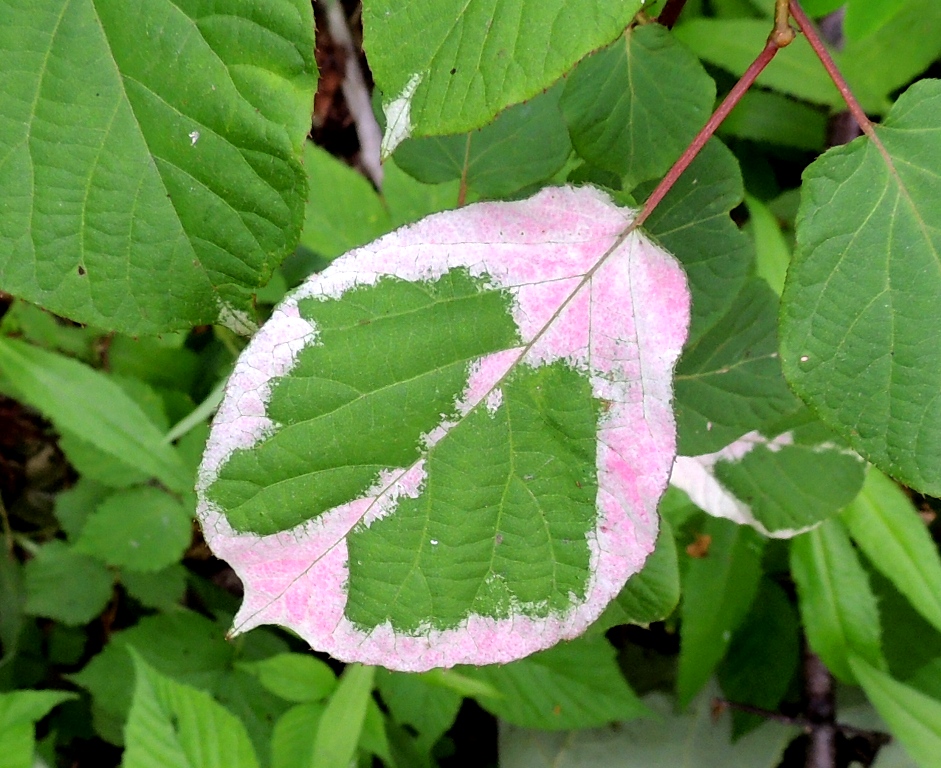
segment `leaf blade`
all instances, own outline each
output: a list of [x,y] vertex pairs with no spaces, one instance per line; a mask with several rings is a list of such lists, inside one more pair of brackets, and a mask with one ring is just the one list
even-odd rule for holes
[[708,537],[709,547],[704,557],[688,557],[683,575],[683,596],[679,614],[683,623],[677,684],[677,696],[681,707],[687,706],[707,682],[728,648],[733,633],[745,617],[758,589],[761,575],[760,558],[763,541],[751,529],[716,518],[709,518],[706,523],[704,535]]
[[[240,632],[263,621],[289,622],[317,647],[344,658],[413,671],[464,662],[491,663],[519,657],[582,631],[652,548],[658,485],[667,474],[673,443],[668,397],[670,368],[685,332],[688,303],[685,282],[673,260],[630,229],[631,212],[617,210],[595,189],[548,189],[526,202],[481,204],[428,218],[341,258],[282,305],[236,366],[201,468],[199,514],[214,549],[238,568],[249,587],[236,626]],[[405,317],[416,306],[453,308],[457,294],[476,308],[429,338],[405,329],[411,352],[404,356],[395,344],[403,335],[382,336],[384,314]],[[307,480],[308,468],[349,467],[344,483],[296,486],[306,490],[276,507],[259,503],[255,520],[226,503]],[[362,402],[364,419],[318,433],[309,429],[321,412],[340,412],[344,399],[308,398],[327,376],[348,376],[348,397]],[[365,336],[358,358],[349,344],[334,346],[338,366],[307,363],[330,350],[327,318]],[[409,420],[382,398],[397,387],[406,396],[417,371],[429,384],[407,406],[422,418]],[[316,584],[322,608],[319,614],[285,616],[284,605]],[[592,309],[616,300],[619,312],[600,315]],[[266,557],[284,569],[262,577]],[[487,303],[487,329],[476,309]],[[597,567],[610,576],[585,578]],[[377,367],[389,386],[373,381]],[[632,417],[644,421],[637,429],[626,426]],[[632,314],[629,300],[646,309]]]
[[853,538],[876,568],[882,572],[925,618],[937,628],[941,630],[941,565],[936,547],[912,504],[898,486],[876,470],[870,469],[865,485],[857,498],[843,511],[841,516]]
[[941,702],[897,681],[861,657],[851,656],[849,660],[850,666],[879,713],[889,725],[893,734],[897,736],[909,754],[922,766],[930,765],[936,761],[941,744]]
[[177,682],[153,669],[137,653],[132,653],[136,675],[133,701],[125,731],[126,746],[124,764],[129,768],[217,768],[227,766],[234,768],[258,768],[258,762],[244,726],[239,720],[205,692]]
[[145,471],[159,479],[174,491],[188,491],[193,483],[179,457],[170,446],[163,444],[161,433],[135,402],[103,374],[81,363],[34,347],[14,339],[0,338],[0,364],[4,374],[24,400],[45,414],[57,425],[86,439],[111,456]]
[[785,374],[795,391],[860,453],[889,474],[926,493],[941,493],[941,414],[937,392],[941,384],[941,353],[928,339],[941,289],[941,224],[935,203],[937,175],[941,170],[935,150],[941,137],[936,118],[941,112],[941,83],[927,80],[914,85],[897,103],[877,133],[878,143],[865,138],[826,153],[807,173],[797,229],[798,249],[788,275],[782,302],[781,356]]
[[885,667],[881,648],[879,615],[875,599],[867,578],[842,523],[832,518],[816,529],[794,539],[791,544],[791,570],[798,589],[800,611],[811,646],[838,679],[848,682],[855,682],[850,659],[854,656],[866,659],[869,664]]
[[315,741],[311,768],[328,768],[350,764],[355,755],[365,719],[376,669],[356,664],[347,667],[340,679],[339,684],[329,700],[319,722]]
[[[230,0],[219,14],[205,13],[199,3],[74,4],[48,1],[6,3],[0,45],[4,57],[24,64],[4,73],[3,89],[20,97],[4,100],[4,127],[0,134],[0,181],[6,214],[0,259],[0,287],[78,321],[139,335],[221,320],[243,331],[249,318],[251,292],[264,284],[274,264],[292,248],[300,230],[306,181],[299,159],[315,81],[311,8],[295,0],[279,0],[262,8]],[[164,270],[176,278],[168,291]]]
[[525,100],[548,87],[586,53],[615,39],[641,7],[639,0],[624,2],[534,2],[527,0],[416,2],[405,6],[386,0],[375,0],[364,7],[364,42],[377,83],[384,94],[384,108],[389,122],[383,144],[390,153],[404,136],[453,134],[482,126],[505,107]]

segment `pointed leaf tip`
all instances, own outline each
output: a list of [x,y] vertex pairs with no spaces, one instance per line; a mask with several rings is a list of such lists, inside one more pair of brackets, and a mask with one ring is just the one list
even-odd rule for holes
[[657,533],[657,506],[676,454],[671,375],[687,332],[690,299],[684,275],[676,260],[631,226],[635,211],[616,207],[596,188],[547,188],[526,201],[474,205],[425,218],[338,259],[286,299],[240,357],[212,430],[198,478],[199,513],[210,547],[233,566],[245,583],[245,600],[235,622],[237,632],[266,623],[284,624],[336,658],[414,671],[440,666],[507,662],[582,633],[651,553]]

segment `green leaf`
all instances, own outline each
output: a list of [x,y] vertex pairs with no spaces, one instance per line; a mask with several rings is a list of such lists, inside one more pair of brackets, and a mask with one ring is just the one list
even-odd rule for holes
[[0,319],[0,336],[14,336],[51,351],[57,351],[93,364],[101,357],[98,346],[102,332],[92,327],[80,327],[65,322],[48,312],[26,301],[18,300],[12,303]]
[[810,646],[821,658],[831,672],[843,682],[852,683],[856,681],[850,665],[850,656],[857,656],[880,668],[885,667],[880,640],[880,619],[874,595],[845,529],[839,520],[828,520],[819,527],[794,539],[791,546],[791,569],[798,591],[800,612]]
[[111,489],[124,488],[149,482],[151,474],[121,461],[115,456],[101,450],[92,443],[79,437],[73,433],[60,429],[59,446],[67,458],[69,463],[82,478]]
[[19,65],[4,71],[0,89],[5,95],[0,136],[0,184],[4,213],[0,223],[0,288],[78,321],[139,335],[219,321],[243,332],[251,326],[251,293],[266,282],[273,267],[293,249],[301,228],[306,182],[299,155],[309,127],[315,74],[312,10],[303,0],[273,0],[261,6],[242,0],[229,0],[210,9],[193,0],[178,2],[103,3],[17,0],[5,4],[0,29],[0,56]]
[[126,768],[247,768],[256,768],[259,764],[246,731],[241,722],[205,692],[176,682],[146,664],[139,655],[133,654],[136,679],[133,702],[125,731],[126,746],[122,765]]
[[642,701],[657,714],[656,718],[617,724],[613,727],[554,733],[501,724],[499,746],[501,768],[650,768],[664,766],[688,768],[716,768],[720,766],[740,766],[750,768],[778,768],[787,745],[795,735],[795,729],[775,722],[767,721],[757,730],[739,739],[733,739],[729,713],[727,709],[716,715],[712,702],[719,692],[713,685],[692,704],[689,714],[677,714],[672,699],[661,693],[648,694]]
[[747,92],[720,126],[719,135],[728,135],[748,140],[813,151],[818,151],[823,147],[826,138],[827,116],[824,111],[778,93],[755,88]]
[[133,570],[126,570],[121,573],[121,583],[129,595],[146,607],[167,610],[179,604],[183,598],[186,589],[187,569],[182,565],[177,563],[158,571],[145,573]]
[[396,762],[393,756],[387,732],[387,717],[381,710],[373,697],[368,697],[367,706],[358,746],[359,750],[367,755],[373,755],[378,758],[389,768],[396,768]]
[[[210,691],[214,698],[241,721],[247,732],[257,755],[265,755],[269,754],[273,733],[273,726],[284,713],[290,708],[290,704],[263,687],[256,677],[240,670],[228,668],[220,677],[218,684]],[[274,638],[279,643],[277,651],[283,650],[280,639]],[[270,648],[263,647],[261,653],[270,653]],[[258,645],[268,646],[272,643],[266,642]],[[251,655],[257,655],[257,650]]]
[[[891,103],[887,97],[910,83],[925,71],[941,54],[941,6],[934,0],[907,0],[901,8],[875,32],[862,39],[855,37],[849,10],[846,22],[847,39],[843,50],[837,53],[837,62],[858,97],[864,97],[864,104],[878,100],[882,103],[881,112],[886,112]],[[887,10],[895,4],[895,0],[875,0],[853,0],[853,2],[881,6]]]
[[941,702],[893,679],[883,671],[869,663],[865,658],[853,655],[848,658],[852,671],[881,716],[890,726],[892,734],[900,740],[908,753],[923,767],[934,765],[941,750]]
[[680,597],[680,578],[676,544],[671,526],[665,518],[661,518],[656,548],[647,560],[642,570],[630,578],[617,597],[610,603],[592,629],[596,632],[604,631],[613,626],[625,624],[647,625],[665,619],[676,608]]
[[738,460],[718,461],[714,467],[715,477],[733,496],[747,504],[754,519],[765,531],[779,537],[814,525],[837,512],[856,497],[864,482],[866,465],[853,453],[821,437],[819,425],[812,424],[777,437],[777,441],[760,443]]
[[304,163],[309,178],[310,194],[306,209],[305,223],[300,239],[301,244],[328,258],[333,258],[355,247],[365,244],[387,232],[392,228],[390,216],[372,185],[363,175],[325,150],[309,142],[305,142]]
[[830,13],[836,10],[841,6],[845,4],[846,0],[804,0],[801,4],[805,11],[813,17],[820,17]]
[[383,193],[381,197],[364,176],[323,149],[309,142],[305,146],[305,164],[310,180],[310,194],[306,209],[305,225],[301,235],[301,244],[322,255],[331,259],[355,247],[363,245],[399,226],[416,221],[426,215],[457,206],[458,184],[422,184],[400,169],[392,159],[384,163]]
[[941,411],[936,394],[941,386],[941,349],[933,341],[937,308],[941,298],[941,210],[937,205],[937,178],[941,170],[941,82],[928,80],[915,84],[899,100],[876,134],[877,139],[862,138],[826,153],[805,172],[802,202],[797,228],[798,248],[788,275],[782,303],[781,354],[785,375],[798,394],[859,452],[889,474],[926,493],[941,494]]
[[181,609],[175,612],[146,617],[133,627],[115,633],[103,650],[70,679],[91,692],[97,729],[106,740],[115,742],[121,738],[121,730],[131,705],[134,682],[134,669],[128,648],[132,647],[151,666],[176,680],[204,690],[215,690],[231,664],[235,649],[224,640],[224,627],[189,610]]
[[[910,0],[877,31],[863,39],[850,36],[842,50],[833,54],[850,87],[868,113],[885,113],[891,104],[890,95],[926,70],[941,53],[941,7],[933,0]],[[682,24],[673,31],[675,35],[705,61],[740,76],[764,46],[770,29],[769,21],[757,19],[708,19],[698,18]],[[802,35],[779,53],[756,82],[781,92],[812,102],[842,109],[843,101]]]
[[108,565],[139,572],[156,572],[179,561],[192,540],[192,520],[189,512],[173,497],[156,488],[144,486],[117,492],[104,500],[88,518],[75,545],[75,551],[95,557]]
[[12,661],[18,652],[20,636],[24,625],[24,608],[26,597],[21,566],[12,553],[4,549],[0,556],[0,652],[0,668]]
[[[732,638],[726,657],[719,669],[719,682],[727,700],[775,711],[787,692],[800,663],[800,630],[797,612],[783,589],[768,578],[763,578],[750,611]],[[733,711],[733,724],[754,727],[764,721],[762,717]]]
[[311,768],[332,768],[349,765],[355,756],[363,726],[375,674],[375,668],[356,664],[348,665],[341,676],[336,690],[329,700],[317,727]]
[[571,143],[560,109],[561,86],[556,86],[526,102],[509,108],[488,125],[469,133],[439,137],[410,139],[399,145],[394,154],[395,161],[400,168],[422,182],[434,184],[460,179],[474,192],[483,197],[506,197],[524,188],[548,179],[564,165],[571,152]]
[[[935,656],[919,666],[915,666],[915,671],[905,669],[906,674],[900,673],[893,659],[889,658],[889,667],[893,677],[900,678],[908,685],[933,698],[941,698],[941,656]],[[888,643],[886,641],[887,649],[886,656],[890,658]],[[891,635],[887,635],[887,641]],[[925,633],[919,636],[924,637]]]
[[941,630],[941,559],[934,541],[908,497],[896,484],[876,470],[871,469],[860,495],[842,512],[842,518],[853,538],[875,567],[891,580],[895,586],[935,628]]
[[649,711],[627,684],[617,664],[615,649],[602,637],[584,637],[506,665],[466,669],[464,673],[490,683],[502,695],[498,698],[486,697],[477,698],[480,705],[503,720],[519,726],[549,730],[559,730],[598,727],[612,721],[628,720],[649,715]]
[[454,722],[463,700],[460,694],[430,680],[427,673],[420,674],[392,672],[379,668],[376,675],[376,686],[384,704],[397,724],[412,727],[417,734],[417,744],[422,751],[430,752],[435,743],[444,735]]
[[420,0],[403,5],[392,0],[372,0],[363,7],[364,45],[376,83],[385,96],[383,106],[388,122],[383,146],[389,153],[407,135],[452,134],[481,127],[507,106],[526,100],[547,88],[587,53],[610,42],[624,29],[643,4],[638,0],[501,0]]
[[104,374],[76,361],[37,348],[16,340],[0,338],[0,369],[22,399],[50,418],[58,428],[76,434],[110,456],[154,476],[173,490],[186,491],[192,487],[192,479],[172,447],[162,443],[162,434],[139,406],[115,383]]
[[181,334],[163,336],[134,338],[122,335],[113,335],[107,349],[107,358],[110,371],[115,374],[144,381],[152,386],[190,393],[196,383],[201,362],[199,356],[182,344]]
[[767,427],[785,416],[798,410],[800,404],[790,391],[782,374],[778,354],[776,298],[766,282],[752,277],[745,285],[724,317],[713,325],[707,333],[686,346],[675,375],[676,409],[680,454],[690,456],[714,453],[749,432]]
[[74,543],[78,538],[88,518],[102,501],[113,492],[111,489],[93,481],[80,477],[73,487],[56,494],[54,511],[56,518],[70,541]]
[[902,10],[909,0],[852,0],[848,5],[847,11],[844,23],[844,31],[847,37],[854,41],[862,40],[877,31]]
[[296,705],[284,713],[275,724],[271,740],[271,768],[310,768],[312,764],[314,745],[311,735],[316,733],[326,705],[323,703],[317,702]]
[[79,552],[61,542],[53,541],[40,547],[34,558],[26,564],[24,573],[27,599],[24,610],[29,614],[54,619],[68,625],[80,625],[89,622],[103,610],[112,596],[113,576],[104,565],[95,559]]
[[686,707],[706,684],[728,649],[733,633],[742,623],[757,593],[761,575],[761,554],[764,542],[752,529],[716,518],[708,518],[702,534],[709,547],[703,557],[686,556],[683,574],[683,595],[680,609],[681,639],[677,685],[678,702],[681,707]]
[[756,274],[765,280],[779,297],[783,291],[787,271],[791,258],[791,249],[781,230],[779,223],[769,207],[765,203],[750,195],[746,195],[745,201],[749,214],[748,230],[754,240],[756,256]]
[[477,698],[484,697],[499,698],[501,694],[492,686],[478,679],[469,677],[453,669],[436,668],[420,674],[421,679],[429,683],[459,694],[460,696]]
[[43,763],[34,762],[34,749],[35,745],[34,724],[41,719],[54,707],[62,702],[75,698],[75,694],[57,691],[18,690],[12,692],[0,693],[0,767],[5,768],[32,768]]
[[416,222],[429,214],[457,208],[459,195],[459,181],[431,185],[418,182],[390,159],[383,164],[384,174],[382,195],[390,215],[392,223],[395,227]]
[[[694,344],[730,310],[753,268],[753,250],[747,237],[729,216],[729,212],[743,201],[744,193],[740,169],[734,156],[719,140],[710,140],[647,220],[645,226],[660,243],[680,259],[687,274],[693,299],[693,312],[687,346]],[[638,191],[648,195],[653,187],[645,184]]]
[[55,691],[22,690],[18,691],[0,693],[0,731],[25,723],[31,725],[37,722],[47,715],[54,707],[63,702],[77,698],[75,693],[61,691]]
[[567,79],[561,105],[578,155],[592,164],[624,178],[624,188],[631,189],[641,182],[661,176],[679,156],[709,117],[715,97],[715,85],[695,57],[664,28],[654,23],[630,28],[610,47],[585,59]]
[[[697,18],[682,22],[673,32],[678,40],[691,48],[702,60],[741,76],[764,47],[770,31],[769,21],[762,19],[717,19]],[[841,103],[841,97],[805,38],[799,34],[792,43],[779,51],[775,57],[758,78],[756,83],[779,92],[820,104],[835,105]]]
[[[271,768],[312,768],[318,748],[316,740],[310,736],[317,733],[328,705],[321,702],[310,702],[294,706],[280,717],[273,731],[271,741]],[[373,699],[369,696],[366,700],[366,709],[358,744],[359,751],[381,758],[385,766],[396,768],[386,733],[386,720]],[[331,763],[338,766],[357,764],[351,761]],[[349,724],[343,723],[338,726],[345,729]]]
[[941,657],[941,634],[914,609],[906,597],[866,558],[863,561],[878,608],[881,623],[885,630],[881,636],[883,655],[888,665],[888,671],[895,677],[921,689],[924,693],[941,696],[941,677],[925,686],[926,678]]
[[259,661],[239,663],[238,668],[256,676],[264,687],[285,700],[297,703],[317,702],[327,698],[336,688],[336,676],[326,663],[312,656],[294,653],[283,653]]

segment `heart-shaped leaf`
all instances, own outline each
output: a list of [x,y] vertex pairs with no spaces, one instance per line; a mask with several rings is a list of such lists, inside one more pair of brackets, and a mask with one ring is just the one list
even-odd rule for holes
[[510,661],[582,633],[655,547],[658,500],[666,485],[676,449],[670,378],[689,324],[689,296],[684,276],[675,260],[634,228],[634,211],[617,208],[597,189],[550,188],[523,202],[480,204],[430,217],[342,257],[287,298],[241,356],[213,427],[198,479],[199,512],[209,544],[241,575],[247,589],[235,631],[266,623],[282,623],[337,658],[408,670]]

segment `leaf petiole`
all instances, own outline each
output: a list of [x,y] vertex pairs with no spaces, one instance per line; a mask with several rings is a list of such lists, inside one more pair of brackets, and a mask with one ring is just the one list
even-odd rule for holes
[[846,103],[849,111],[855,119],[864,133],[875,141],[885,156],[886,152],[875,133],[874,127],[843,76],[818,33],[815,26],[796,0],[789,0],[789,12],[796,22]]
[[777,41],[777,28],[770,36],[763,50],[748,68],[707,122],[649,196],[635,222],[635,226],[641,226],[695,158],[720,125],[749,89],[757,78],[774,57],[783,45]]
[[[792,7],[801,10],[794,0],[776,0],[774,27],[763,50],[748,68],[704,126],[650,195],[634,223],[641,226],[691,163],[727,116],[738,103],[779,50],[792,42],[796,33],[788,22]],[[674,23],[685,1],[674,3],[669,1],[657,21],[669,27]]]

